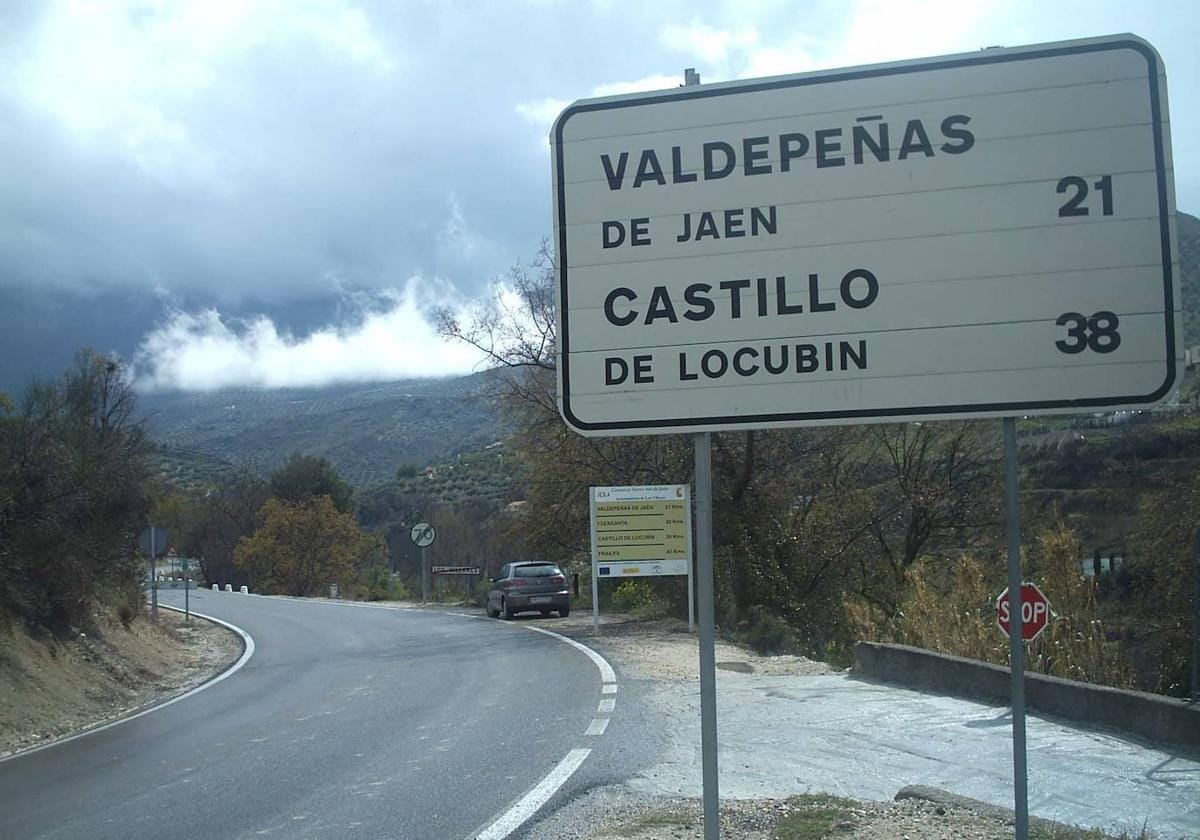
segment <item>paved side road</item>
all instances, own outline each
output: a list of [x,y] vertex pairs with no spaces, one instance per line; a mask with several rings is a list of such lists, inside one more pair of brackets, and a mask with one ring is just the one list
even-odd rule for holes
[[[799,657],[763,657],[725,645],[718,655],[718,724],[721,800],[759,801],[758,807],[771,809],[770,801],[801,793],[831,793],[863,800],[890,801],[901,788],[916,784],[935,786],[1011,810],[1011,720],[1005,708],[860,680]],[[604,836],[596,826],[616,826],[643,812],[671,810],[675,801],[701,796],[697,641],[674,624],[611,620],[598,637],[581,624],[570,631],[606,655],[621,675],[623,690],[642,691],[639,707],[669,739],[653,761],[621,784],[595,789],[557,812],[544,814],[527,835],[530,840],[573,840]],[[1200,762],[1196,757],[1031,715],[1028,721],[1031,808],[1035,816],[1138,835],[1145,823],[1155,839],[1200,838]],[[915,816],[902,818],[863,836],[880,837],[956,836],[929,808],[930,824],[914,830]],[[743,804],[736,813],[753,814],[753,805]],[[760,835],[732,832],[733,837]]]
[[[1007,709],[860,680],[844,675],[774,676],[718,672],[718,720],[722,795],[732,798],[781,797],[802,792],[826,792],[854,798],[888,800],[904,785],[927,784],[1002,806],[1012,806],[1011,719]],[[1027,721],[1030,810],[1035,815],[1063,822],[1138,834],[1145,823],[1157,838],[1200,837],[1200,760],[1115,736],[1032,716]],[[673,740],[659,760],[631,780],[631,789],[648,795],[700,795],[699,696],[694,686],[679,682],[658,684],[652,697]]]
[[[255,639],[256,653],[238,673],[197,695],[128,723],[0,764],[0,838],[155,838],[456,838],[473,836],[496,816],[505,813],[569,755],[587,756],[546,807],[587,788],[626,776],[644,753],[627,745],[646,743],[646,734],[621,718],[622,695],[604,694],[601,673],[587,656],[566,644],[522,626],[431,612],[276,599],[204,591],[192,594],[192,608],[242,626]],[[618,699],[603,716],[612,723],[597,732],[598,711]],[[163,601],[182,604],[182,593],[162,593]],[[552,620],[534,624],[551,630]]]

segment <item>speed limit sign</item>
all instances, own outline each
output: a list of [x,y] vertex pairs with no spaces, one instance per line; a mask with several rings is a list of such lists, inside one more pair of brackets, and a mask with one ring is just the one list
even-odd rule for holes
[[428,523],[422,522],[417,524],[412,528],[411,535],[412,542],[417,546],[423,548],[430,546],[435,541],[435,529]]

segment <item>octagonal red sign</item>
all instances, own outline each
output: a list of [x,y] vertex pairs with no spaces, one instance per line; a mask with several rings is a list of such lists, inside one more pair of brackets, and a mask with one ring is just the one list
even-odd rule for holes
[[[1037,638],[1048,626],[1051,616],[1050,602],[1034,583],[1024,582],[1021,588],[1022,636],[1025,641],[1031,641]],[[1009,589],[1005,588],[996,601],[997,624],[1006,637],[1010,636],[1011,615]]]

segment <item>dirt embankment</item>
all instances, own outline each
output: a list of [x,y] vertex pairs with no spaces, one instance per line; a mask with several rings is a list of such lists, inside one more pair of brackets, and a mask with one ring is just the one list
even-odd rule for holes
[[81,634],[67,641],[32,636],[16,621],[0,627],[0,757],[109,721],[184,692],[228,667],[242,654],[242,641],[230,630],[194,616],[188,623],[181,614],[160,608],[157,624],[145,616],[136,618],[127,630],[114,615],[103,611],[94,616],[99,633]]

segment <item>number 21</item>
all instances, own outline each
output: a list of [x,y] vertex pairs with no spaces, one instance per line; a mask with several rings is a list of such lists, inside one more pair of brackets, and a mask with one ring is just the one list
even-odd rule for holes
[[[1084,216],[1090,215],[1090,210],[1087,206],[1083,206],[1088,196],[1089,186],[1084,178],[1072,175],[1061,178],[1057,183],[1056,192],[1060,194],[1067,193],[1074,189],[1074,195],[1064,204],[1060,207],[1058,213],[1059,217]],[[1113,216],[1112,175],[1106,175],[1094,182],[1093,188],[1101,194],[1102,208],[1102,216]]]

